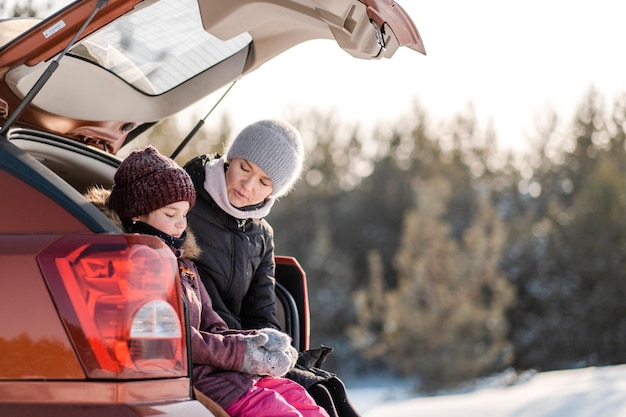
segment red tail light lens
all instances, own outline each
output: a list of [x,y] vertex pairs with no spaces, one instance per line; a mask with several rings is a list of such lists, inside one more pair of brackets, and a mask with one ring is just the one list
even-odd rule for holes
[[37,256],[45,279],[79,357],[89,378],[126,379],[186,376],[187,368],[183,313],[181,302],[176,260],[170,249],[155,237],[140,235],[82,235],[64,237]]

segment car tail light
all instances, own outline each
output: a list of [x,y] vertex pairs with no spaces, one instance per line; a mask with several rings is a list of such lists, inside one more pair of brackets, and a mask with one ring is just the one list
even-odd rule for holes
[[187,375],[186,349],[183,311],[179,285],[176,260],[170,249],[155,237],[143,235],[71,235],[63,238],[44,250],[37,258],[52,296],[85,371],[90,378],[125,379],[168,377],[178,377]]

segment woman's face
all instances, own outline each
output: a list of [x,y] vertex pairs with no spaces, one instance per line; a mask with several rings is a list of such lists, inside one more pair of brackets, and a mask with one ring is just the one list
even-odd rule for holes
[[273,184],[267,175],[255,164],[245,159],[239,158],[235,158],[229,161],[229,166],[226,172],[226,184],[228,199],[231,205],[235,207],[240,208],[260,203],[270,196],[273,191]]

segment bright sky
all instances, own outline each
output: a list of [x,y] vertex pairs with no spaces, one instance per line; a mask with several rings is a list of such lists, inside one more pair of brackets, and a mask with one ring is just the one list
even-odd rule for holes
[[[579,103],[592,85],[598,88],[609,104],[619,95],[626,92],[626,60],[623,56],[623,42],[626,37],[626,0],[528,0],[520,2],[493,0],[397,0],[413,19],[424,41],[428,56],[402,48],[390,59],[367,61],[353,58],[330,41],[316,41],[303,44],[281,55],[239,81],[222,103],[221,109],[235,115],[242,126],[263,117],[280,117],[288,115],[291,109],[308,109],[312,107],[337,111],[348,120],[369,123],[407,113],[413,100],[419,100],[435,121],[447,120],[465,111],[472,102],[482,126],[492,119],[503,145],[515,149],[525,149],[528,134],[534,132],[535,120],[548,108],[553,108],[567,123],[571,120]],[[203,116],[218,98],[214,96],[200,107]]]

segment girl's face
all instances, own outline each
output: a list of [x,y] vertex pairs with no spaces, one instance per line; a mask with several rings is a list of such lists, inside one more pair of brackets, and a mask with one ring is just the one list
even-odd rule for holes
[[260,203],[270,196],[273,191],[273,185],[271,181],[264,171],[255,164],[245,159],[239,158],[235,158],[229,161],[229,166],[226,172],[226,184],[228,199],[230,203],[235,207],[240,208]]
[[146,215],[135,217],[132,220],[144,222],[157,229],[176,238],[180,238],[187,226],[187,214],[190,208],[190,203],[187,201],[178,201],[156,210]]

